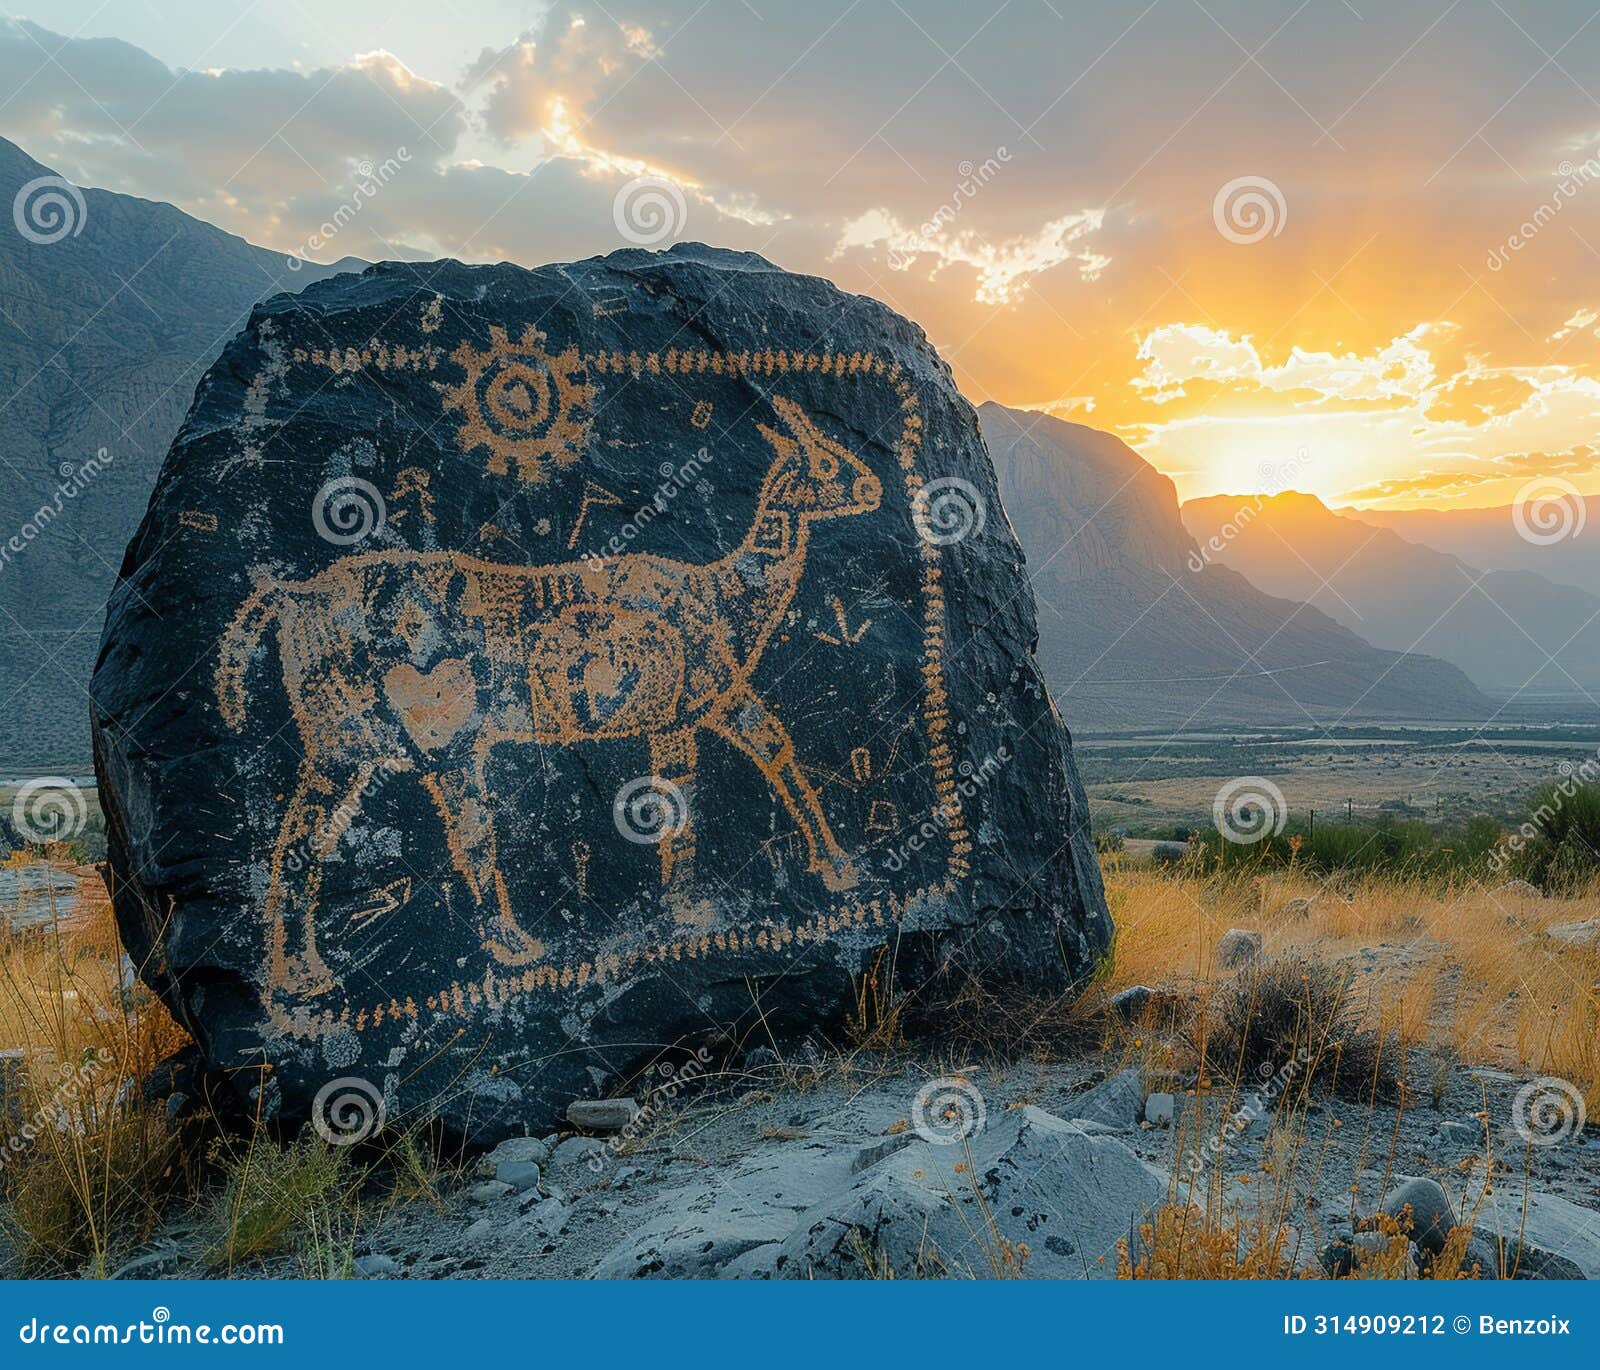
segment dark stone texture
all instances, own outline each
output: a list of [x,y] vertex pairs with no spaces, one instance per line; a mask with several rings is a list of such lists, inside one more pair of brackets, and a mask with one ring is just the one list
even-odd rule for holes
[[990,988],[1070,993],[1107,947],[1110,929],[1067,735],[1034,667],[1035,610],[972,411],[920,330],[881,305],[745,255],[690,245],[539,269],[389,263],[265,302],[207,375],[166,462],[110,603],[93,692],[95,746],[119,922],[135,963],[245,1097],[265,1084],[264,1112],[349,1132],[430,1109],[481,1139],[553,1125],[568,1103],[652,1072],[634,1093],[671,1086],[699,1041],[793,1040],[841,1019],[858,975],[880,961],[898,993],[977,976]]

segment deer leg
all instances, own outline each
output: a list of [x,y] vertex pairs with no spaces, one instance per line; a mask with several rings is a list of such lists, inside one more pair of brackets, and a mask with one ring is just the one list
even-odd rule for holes
[[481,756],[465,766],[441,772],[423,774],[422,781],[440,815],[453,865],[465,880],[480,913],[480,931],[486,952],[503,965],[525,965],[543,956],[543,944],[523,929],[512,911],[498,859],[497,842],[485,774],[485,757]]
[[301,998],[313,998],[335,988],[336,980],[317,948],[315,919],[325,860],[354,814],[348,805],[356,803],[372,766],[365,767],[354,786],[341,786],[310,763],[306,763],[284,814],[271,862],[266,912],[268,927],[268,987]]
[[794,743],[774,712],[747,687],[730,697],[730,705],[708,726],[754,762],[798,826],[808,848],[809,868],[819,874],[829,890],[845,890],[857,884],[858,872],[833,835],[822,808],[819,796],[798,765]]
[[693,882],[695,843],[692,797],[698,751],[694,727],[664,731],[650,736],[649,743],[653,777],[669,788],[661,801],[662,832],[659,841],[662,887],[685,893]]

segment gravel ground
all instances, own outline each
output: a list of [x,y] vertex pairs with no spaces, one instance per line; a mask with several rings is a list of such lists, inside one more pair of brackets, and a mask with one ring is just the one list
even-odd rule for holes
[[[1200,1144],[1213,1192],[1241,1216],[1277,1212],[1298,1231],[1297,1260],[1309,1266],[1328,1239],[1348,1233],[1405,1176],[1432,1176],[1444,1186],[1458,1215],[1476,1212],[1479,1231],[1551,1235],[1591,1278],[1600,1277],[1600,1136],[1581,1130],[1549,1145],[1530,1145],[1516,1130],[1517,1098],[1529,1077],[1482,1069],[1451,1068],[1439,1098],[1404,1108],[1323,1099],[1310,1106],[1293,1145],[1271,1126],[1272,1088],[1265,1085],[1257,1117],[1215,1151],[1192,1125],[1201,1112],[1220,1119],[1218,1103],[1176,1094],[1173,1124],[1150,1123],[1136,1114],[1162,1115],[1166,1101],[1159,1094],[1145,1104],[1141,1079],[1108,1057],[1090,1055],[1071,1062],[989,1069],[856,1060],[852,1068],[801,1080],[775,1066],[749,1073],[738,1087],[711,1088],[665,1112],[628,1144],[613,1149],[592,1138],[529,1140],[496,1154],[509,1165],[541,1158],[538,1185],[515,1188],[492,1180],[493,1158],[478,1161],[443,1197],[442,1209],[418,1201],[375,1208],[363,1215],[352,1243],[358,1275],[393,1278],[560,1278],[626,1275],[729,1277],[803,1273],[778,1261],[809,1223],[896,1166],[900,1177],[960,1173],[963,1148],[928,1142],[912,1121],[931,1116],[918,1092],[939,1077],[957,1091],[964,1121],[981,1113],[985,1132],[996,1133],[1037,1109],[1062,1120],[1082,1117],[1097,1155],[1132,1153],[1168,1187],[1181,1148]],[[174,1223],[127,1275],[206,1275],[199,1257],[209,1240],[196,1224]],[[1039,1203],[1068,1212],[1100,1181],[1090,1174],[1065,1177],[1057,1166]],[[1098,1249],[1073,1250],[1074,1273],[1103,1276],[1116,1266],[1110,1238]],[[304,1273],[299,1259],[288,1255],[235,1271],[235,1275],[293,1277]],[[1426,1060],[1415,1060],[1412,1073],[1432,1085],[1434,1071]],[[1491,1196],[1483,1200],[1486,1154],[1494,1177]],[[500,1169],[524,1185],[532,1172]],[[1524,1218],[1524,1193],[1532,1193],[1532,1222]],[[1232,1107],[1250,1112],[1248,1096]]]

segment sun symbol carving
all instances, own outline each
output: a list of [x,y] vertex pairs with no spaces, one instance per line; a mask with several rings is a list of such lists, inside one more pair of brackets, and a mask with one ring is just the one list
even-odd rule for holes
[[518,478],[530,483],[542,482],[552,467],[567,467],[580,457],[591,426],[587,411],[598,392],[585,382],[583,366],[575,345],[552,357],[543,347],[545,336],[530,325],[514,344],[503,327],[491,325],[489,349],[479,352],[464,340],[451,356],[465,374],[458,386],[443,387],[443,405],[463,415],[456,441],[463,452],[487,448],[489,474],[506,475],[514,463]]

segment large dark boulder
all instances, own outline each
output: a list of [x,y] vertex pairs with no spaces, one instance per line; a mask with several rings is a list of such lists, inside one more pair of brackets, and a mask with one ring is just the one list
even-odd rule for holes
[[705,1041],[791,1040],[840,1020],[863,973],[877,969],[878,993],[937,995],[976,978],[995,991],[1071,992],[1106,948],[1110,930],[1068,739],[1033,663],[1034,605],[972,411],[920,330],[883,306],[746,255],[689,245],[539,269],[389,263],[266,302],[207,375],[166,463],[110,604],[93,690],[95,743],[119,922],[133,958],[218,1068],[274,1113],[348,1132],[431,1108],[478,1137],[552,1124],[567,1104],[650,1068],[669,1073]]

